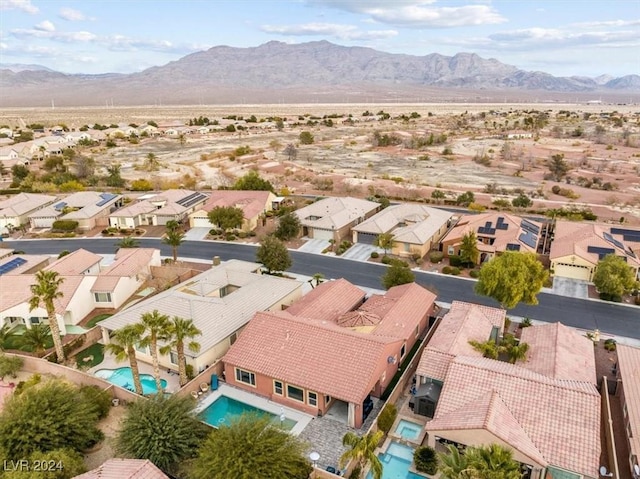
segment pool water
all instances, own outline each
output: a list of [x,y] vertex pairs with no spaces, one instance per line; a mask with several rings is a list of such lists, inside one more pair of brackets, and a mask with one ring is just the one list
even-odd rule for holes
[[283,421],[280,420],[280,416],[242,402],[226,396],[222,395],[200,413],[198,416],[202,421],[214,427],[229,426],[234,419],[246,413],[256,413],[260,415],[265,415],[271,418],[274,424],[288,431],[292,429],[297,424],[294,420],[287,418]]
[[[108,369],[101,369],[95,372],[95,376],[99,377],[119,386],[134,392],[135,390],[132,371],[130,367],[123,367],[114,370]],[[146,374],[140,374],[140,379],[144,395],[157,394],[155,379],[152,375]],[[161,382],[163,389],[166,389],[167,381],[161,378]]]
[[395,434],[403,438],[403,439],[414,440],[418,438],[422,430],[422,426],[416,423],[402,419],[399,422],[395,430]]
[[[413,459],[414,449],[397,442],[391,441],[385,453],[378,454],[383,467],[382,479],[424,479],[424,477],[408,471]],[[366,479],[372,479],[373,475],[370,471]]]

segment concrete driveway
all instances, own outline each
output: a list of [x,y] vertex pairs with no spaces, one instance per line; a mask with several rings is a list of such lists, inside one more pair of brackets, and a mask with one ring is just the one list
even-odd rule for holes
[[559,277],[554,277],[552,292],[557,295],[584,299],[588,298],[588,281],[567,278]]
[[372,252],[377,252],[381,255],[385,254],[383,249],[372,245],[366,244],[357,243],[352,246],[344,253],[340,256],[343,258],[361,261],[366,261],[370,259]]
[[302,252],[320,254],[328,247],[330,246],[329,240],[313,239],[309,239],[300,247],[297,250]]
[[194,227],[185,233],[185,240],[204,240],[211,228],[203,227]]

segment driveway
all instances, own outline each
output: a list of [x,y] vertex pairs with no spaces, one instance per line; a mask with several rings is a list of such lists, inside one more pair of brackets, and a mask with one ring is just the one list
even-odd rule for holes
[[372,245],[357,243],[352,246],[344,253],[340,256],[343,258],[361,261],[369,261],[372,252],[377,252],[381,255],[385,254],[383,249]]
[[553,282],[553,293],[557,295],[576,298],[580,298],[584,299],[588,298],[588,281],[567,278],[559,277],[554,277]]
[[313,239],[309,239],[299,248],[296,250],[299,251],[309,253],[321,254],[326,248],[330,246],[329,240]]
[[185,234],[185,240],[201,240],[205,239],[207,235],[211,228],[203,227],[195,227],[188,230]]

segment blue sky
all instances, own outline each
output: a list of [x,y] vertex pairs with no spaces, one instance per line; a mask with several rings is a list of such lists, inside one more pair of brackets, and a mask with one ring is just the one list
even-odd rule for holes
[[39,64],[58,71],[73,73],[133,72],[168,63],[190,53],[215,46],[252,47],[274,40],[291,43],[325,40],[345,46],[364,46],[387,52],[422,56],[432,53],[451,55],[461,52],[471,52],[528,70],[545,71],[558,76],[610,74],[614,76],[640,73],[640,0],[295,0],[102,0],[67,1],[49,0],[0,0],[0,63]]

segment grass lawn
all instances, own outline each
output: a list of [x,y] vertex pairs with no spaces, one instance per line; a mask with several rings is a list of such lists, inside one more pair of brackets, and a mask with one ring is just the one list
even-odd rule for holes
[[84,327],[87,329],[91,329],[92,328],[99,322],[111,316],[112,316],[112,314],[104,313],[106,314],[101,314],[96,316],[89,321],[87,323]]
[[[104,345],[97,343],[93,345],[77,354],[75,358],[76,363],[79,368],[90,368],[95,366],[99,364],[103,361],[104,357]],[[85,361],[85,358],[93,358],[91,359]]]

